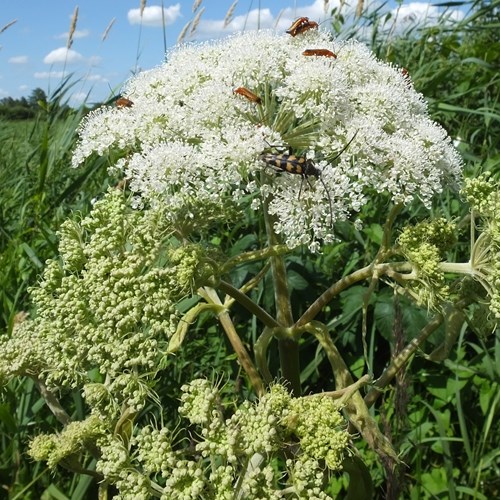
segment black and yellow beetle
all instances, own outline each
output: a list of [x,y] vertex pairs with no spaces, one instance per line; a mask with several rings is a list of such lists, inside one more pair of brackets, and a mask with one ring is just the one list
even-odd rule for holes
[[288,173],[300,175],[305,178],[311,176],[319,178],[321,174],[321,171],[317,169],[312,159],[308,159],[304,156],[298,156],[294,154],[276,153],[262,153],[259,157],[261,161],[280,170],[288,172]]
[[[312,187],[307,177],[313,177],[319,180],[322,184],[329,201],[330,209],[330,221],[333,222],[333,205],[330,193],[326,185],[321,176],[322,171],[317,168],[313,160],[304,156],[293,154],[290,149],[289,153],[263,153],[259,155],[259,159],[264,163],[280,171],[287,172],[291,174],[300,175],[302,178],[299,194],[299,198],[302,191],[302,184],[304,180]],[[329,162],[335,161],[349,146],[356,136],[357,132],[348,142]]]

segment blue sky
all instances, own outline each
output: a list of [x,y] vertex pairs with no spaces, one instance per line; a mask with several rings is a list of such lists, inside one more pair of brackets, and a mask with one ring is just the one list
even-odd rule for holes
[[[0,12],[0,30],[13,21],[17,21],[0,33],[0,98],[28,96],[34,88],[40,87],[48,93],[59,85],[63,74],[74,73],[71,104],[76,105],[88,96],[90,102],[103,100],[116,93],[136,69],[149,69],[161,63],[164,55],[160,0],[147,0],[140,25],[140,0],[27,0],[13,1],[3,0]],[[185,41],[217,38],[242,29],[269,28],[284,31],[296,17],[307,16],[319,22],[330,17],[325,12],[325,2],[328,10],[339,4],[339,0],[326,1],[322,0],[242,0],[235,2],[231,0],[163,0],[168,49],[174,46],[184,26],[200,14],[199,23],[193,35],[185,37]],[[422,2],[407,2],[399,13],[400,19],[412,19],[432,15],[434,7]],[[78,5],[78,19],[71,50],[66,47],[71,19]],[[231,21],[224,29],[224,19],[233,2],[236,4]],[[105,41],[102,36],[114,18]],[[192,9],[198,3],[195,14]],[[371,0],[365,0],[366,6]]]

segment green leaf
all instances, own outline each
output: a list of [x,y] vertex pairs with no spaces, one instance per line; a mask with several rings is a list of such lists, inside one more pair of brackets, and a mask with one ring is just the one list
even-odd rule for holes
[[39,260],[37,256],[35,251],[26,243],[22,243],[20,246],[24,251],[33,264],[38,268],[41,269],[44,267],[43,263]]
[[367,235],[367,236],[370,240],[378,245],[382,244],[383,233],[383,229],[381,225],[379,224],[373,223],[368,226],[369,227],[363,228],[363,233]]
[[16,421],[13,416],[13,412],[11,408],[9,403],[2,403],[0,406],[0,420],[5,427],[5,430],[9,433],[14,434],[17,430],[17,425]]
[[345,459],[342,464],[343,468],[349,475],[349,485],[346,500],[369,500],[373,498],[374,490],[372,479],[369,470],[364,462],[358,456],[352,456]]
[[237,240],[231,247],[229,254],[231,256],[240,255],[242,252],[247,251],[251,247],[257,244],[257,237],[253,234],[248,234]]
[[429,494],[434,495],[439,495],[446,492],[448,488],[447,485],[447,479],[446,472],[444,468],[441,467],[432,469],[430,473],[423,473],[420,478],[420,481],[423,487]]
[[70,500],[70,498],[63,493],[56,485],[52,483],[42,494],[41,496],[41,500]]
[[302,275],[297,272],[293,270],[288,270],[288,283],[291,291],[296,290],[303,290],[309,287],[309,283]]

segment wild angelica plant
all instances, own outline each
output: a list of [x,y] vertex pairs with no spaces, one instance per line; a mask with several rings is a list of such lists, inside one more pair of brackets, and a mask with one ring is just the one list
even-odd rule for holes
[[[355,429],[390,468],[398,463],[397,455],[368,410],[381,392],[446,317],[458,317],[447,341],[461,328],[468,305],[481,302],[489,311],[491,322],[499,318],[499,276],[498,185],[486,177],[467,182],[463,192],[484,224],[481,235],[473,241],[469,263],[443,262],[458,236],[454,224],[441,218],[418,223],[394,234],[395,223],[405,204],[420,202],[429,207],[434,196],[460,183],[462,163],[445,131],[428,117],[425,102],[401,71],[377,60],[359,43],[334,44],[325,34],[311,30],[293,38],[262,32],[237,35],[220,42],[181,47],[169,54],[168,63],[133,78],[125,90],[131,106],[99,109],[84,119],[73,161],[75,167],[97,155],[109,155],[114,170],[123,172],[134,197],[111,189],[84,220],[64,224],[60,233],[60,259],[48,263],[39,286],[33,289],[34,317],[18,325],[11,339],[1,343],[0,375],[4,381],[14,376],[32,376],[64,429],[58,434],[36,436],[29,452],[36,459],[96,476],[104,493],[110,483],[118,489],[118,498],[330,498],[328,482],[334,473],[345,469],[351,476],[350,492],[369,499],[372,489],[369,475],[347,432]],[[364,314],[380,280],[389,281],[396,291],[438,314],[391,362],[372,384],[371,372],[355,381],[326,324],[316,320],[322,309],[348,287],[368,280]],[[362,227],[365,207],[378,202],[389,209],[376,257],[362,268],[346,271],[299,316],[291,306],[285,257],[305,245],[312,256],[340,238],[339,221]],[[163,414],[159,388],[179,352],[189,344],[190,329],[202,312],[214,312],[257,398],[253,401],[229,401],[218,386],[199,378],[178,388],[180,425]],[[230,256],[209,243],[222,224],[232,224],[249,209],[264,225],[268,239],[264,247]],[[311,334],[327,355],[336,391],[302,396],[299,342]],[[236,301],[263,325],[260,336],[248,352],[250,339],[238,332],[229,312]],[[57,395],[76,388],[84,393],[89,417],[81,422],[72,422]],[[274,287],[275,314],[263,308],[251,295],[269,270]],[[230,282],[237,267],[250,262],[262,262],[261,269],[238,289]],[[485,293],[467,294],[466,278],[451,280],[450,275],[477,279]],[[279,346],[280,373],[270,373],[273,339]],[[303,56],[309,48],[329,49],[336,57]],[[80,461],[85,451],[96,459],[95,469],[85,469]],[[264,151],[275,151],[275,169],[261,159]],[[236,87],[245,87],[258,98],[248,99],[233,92]],[[305,167],[313,161],[315,176]],[[362,389],[370,383],[371,387],[363,398]]]

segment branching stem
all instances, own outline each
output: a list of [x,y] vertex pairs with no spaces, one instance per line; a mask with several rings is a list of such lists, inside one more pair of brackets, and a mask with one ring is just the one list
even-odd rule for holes
[[[219,320],[238,358],[240,364],[247,374],[252,385],[257,395],[261,396],[265,393],[264,384],[245,347],[239,336],[227,311],[225,310],[218,314]],[[208,302],[222,306],[222,303],[217,293],[214,289],[207,287],[199,290],[199,292]]]

